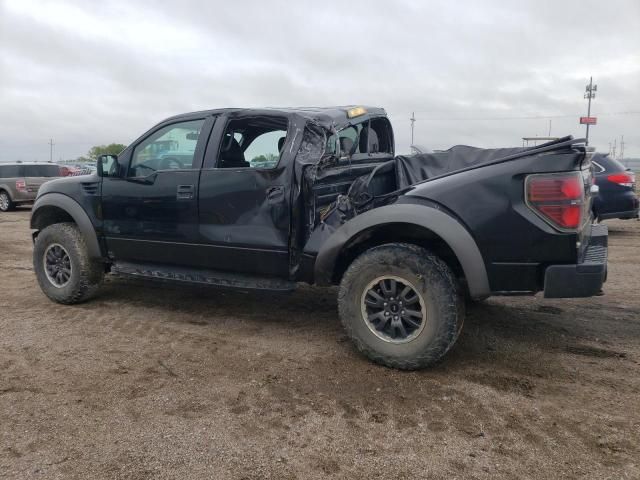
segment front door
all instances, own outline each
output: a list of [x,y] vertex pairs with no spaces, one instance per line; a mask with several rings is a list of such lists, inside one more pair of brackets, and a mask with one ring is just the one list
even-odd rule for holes
[[161,125],[126,151],[117,161],[124,164],[121,168],[122,173],[116,177],[104,176],[102,188],[103,229],[108,252],[118,260],[154,263],[193,264],[189,251],[198,238],[198,183],[207,131],[212,120],[196,119]]

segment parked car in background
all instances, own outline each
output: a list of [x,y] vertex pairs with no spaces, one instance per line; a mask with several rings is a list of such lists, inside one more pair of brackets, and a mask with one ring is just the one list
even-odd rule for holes
[[60,168],[60,176],[66,177],[71,176],[87,175],[95,173],[96,169],[94,166],[86,165],[61,165]]
[[0,211],[5,212],[11,210],[17,205],[33,203],[37,195],[40,186],[47,181],[61,176],[60,168],[56,164],[34,163],[8,163],[4,164],[0,164]]
[[595,154],[593,160],[595,183],[599,188],[599,195],[595,196],[593,205],[594,217],[599,221],[616,218],[621,219],[634,219],[639,217],[639,200],[635,192],[636,179],[634,172],[626,168],[618,161],[605,154]]

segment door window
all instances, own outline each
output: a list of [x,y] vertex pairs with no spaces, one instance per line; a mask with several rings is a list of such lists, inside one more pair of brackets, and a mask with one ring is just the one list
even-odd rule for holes
[[256,117],[229,121],[222,139],[218,163],[218,168],[256,168],[267,169],[276,168],[283,150],[287,133],[287,119],[278,117]]
[[196,120],[168,125],[155,132],[137,145],[134,150],[128,176],[137,177],[147,176],[156,171],[165,170],[193,169],[195,151],[204,120]]

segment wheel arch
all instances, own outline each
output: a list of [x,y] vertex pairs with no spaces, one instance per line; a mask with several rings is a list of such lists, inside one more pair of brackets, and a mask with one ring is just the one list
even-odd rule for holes
[[94,227],[88,215],[80,205],[76,201],[65,195],[57,193],[48,193],[38,198],[34,204],[31,215],[30,224],[31,229],[34,230],[33,237],[37,236],[38,232],[51,225],[57,223],[72,222],[76,224],[85,240],[90,258],[99,258],[103,257],[97,235]]
[[491,294],[484,260],[473,237],[459,221],[442,211],[428,206],[412,204],[395,204],[371,210],[352,219],[340,227],[325,241],[317,255],[314,270],[315,283],[322,285],[337,284],[351,262],[364,251],[374,246],[387,243],[402,242],[415,244],[429,249],[447,263],[457,276],[464,278],[471,298],[484,298]]
[[4,192],[8,195],[9,199],[13,201],[13,200],[10,188],[8,187],[4,184],[0,184],[0,192]]

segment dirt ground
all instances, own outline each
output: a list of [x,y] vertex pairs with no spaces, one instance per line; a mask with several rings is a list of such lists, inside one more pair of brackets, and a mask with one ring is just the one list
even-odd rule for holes
[[492,299],[471,309],[458,344],[439,367],[419,372],[399,372],[372,364],[355,352],[338,323],[335,290],[305,287],[288,296],[259,295],[151,285],[111,278],[97,299],[81,306],[67,307],[51,303],[38,289],[32,269],[28,209],[0,215],[0,478],[128,478],[302,479],[313,478],[541,478],[640,479],[640,221],[610,221],[610,273],[604,296],[588,299],[546,301],[538,297]]

